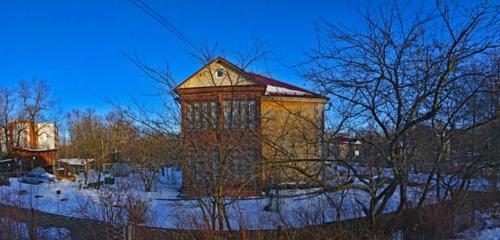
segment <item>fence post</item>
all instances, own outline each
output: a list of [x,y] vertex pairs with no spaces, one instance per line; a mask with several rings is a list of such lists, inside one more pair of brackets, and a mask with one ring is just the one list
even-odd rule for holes
[[130,225],[127,225],[125,230],[125,235],[126,235],[124,240],[134,240],[134,225],[132,224],[128,224]]
[[29,239],[32,240],[36,240],[36,230],[35,209],[32,207],[30,210],[30,215],[28,221],[29,221],[28,228]]

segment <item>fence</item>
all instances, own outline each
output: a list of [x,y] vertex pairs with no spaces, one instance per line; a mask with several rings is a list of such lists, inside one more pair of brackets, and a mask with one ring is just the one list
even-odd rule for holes
[[[330,239],[351,239],[368,238],[374,233],[366,219],[354,219],[334,222],[322,225],[291,229],[286,229],[224,232],[203,230],[187,230],[154,228],[143,226],[112,226],[96,221],[52,214],[10,206],[0,205],[0,240],[7,239],[76,239],[130,240],[189,239],[317,239],[326,237]],[[444,239],[450,237],[476,221],[474,212],[494,205],[498,200],[500,196],[497,192],[492,194],[484,193],[471,193],[463,203],[458,208],[452,204],[426,206],[425,208],[408,210],[401,215],[387,214],[382,215],[379,219],[380,228],[377,234],[390,238],[396,233],[400,239]]]
[[119,240],[127,240],[127,227],[121,227],[104,224],[100,222],[87,219],[83,219],[46,213],[30,209],[26,209],[10,206],[0,205],[0,234],[0,239],[31,239],[35,240],[44,239],[75,239],[73,240],[88,239]]

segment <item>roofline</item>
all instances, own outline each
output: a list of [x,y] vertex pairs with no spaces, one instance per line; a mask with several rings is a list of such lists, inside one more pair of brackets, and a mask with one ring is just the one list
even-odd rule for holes
[[38,124],[48,124],[46,125],[51,124],[56,125],[56,122],[49,122],[51,121],[45,122],[31,122],[30,120],[14,119],[15,120],[11,120],[7,123],[10,124],[17,124],[15,123],[22,124],[20,123],[25,124],[31,124],[29,123]]
[[330,98],[314,92],[294,85],[256,73],[248,72],[228,61],[222,57],[219,56],[192,74],[186,79],[179,84],[174,88],[174,92],[179,95],[178,88],[199,73],[205,68],[215,62],[221,62],[225,64],[234,69],[257,84],[263,87],[267,87],[267,85],[262,82],[254,77],[255,75],[285,85],[307,93],[311,94],[311,96],[301,96],[297,95],[297,96],[282,94],[268,95],[271,96],[291,97],[295,97],[318,98],[328,100],[329,102]]
[[325,104],[329,102],[329,98],[323,97],[310,96],[302,95],[264,95],[263,94],[262,99],[268,100],[272,100],[276,98],[285,99],[290,99],[290,101],[294,101],[292,100],[298,101],[302,99],[303,100],[318,102]]
[[[311,94],[313,96],[307,96],[310,98],[322,98],[328,100],[330,100],[331,99],[327,97],[317,93],[303,88],[298,86],[294,85],[275,79],[259,74],[255,73],[249,73],[255,75],[256,75],[260,77],[270,79],[268,80],[274,81],[292,88]],[[278,96],[297,97],[304,97],[300,95],[299,95],[277,94],[269,95],[270,96]],[[258,82],[260,81],[256,80],[254,80]]]
[[216,62],[221,62],[233,68],[243,75],[252,80],[259,85],[264,86],[263,84],[258,81],[254,80],[248,73],[239,67],[230,62],[223,58],[219,56],[202,67],[179,84],[174,88],[174,93],[175,91],[178,95],[177,89],[193,77],[199,73],[206,67]]

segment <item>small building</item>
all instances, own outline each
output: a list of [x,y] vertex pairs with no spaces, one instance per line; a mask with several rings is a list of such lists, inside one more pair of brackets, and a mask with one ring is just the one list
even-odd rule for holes
[[18,164],[16,160],[14,159],[2,159],[4,160],[0,160],[0,173],[11,173],[15,172],[18,166]]
[[341,134],[334,137],[332,142],[329,145],[332,156],[335,159],[351,160],[354,158],[359,157],[361,153],[362,143],[359,139],[355,138],[348,137],[347,135]]
[[69,178],[74,177],[80,173],[83,172],[88,172],[96,160],[92,159],[70,158],[67,158],[63,159],[57,159],[56,176],[64,178],[71,177]]

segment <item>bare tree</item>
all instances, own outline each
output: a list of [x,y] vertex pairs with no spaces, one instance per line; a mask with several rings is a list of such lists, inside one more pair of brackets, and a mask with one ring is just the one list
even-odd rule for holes
[[[12,89],[8,88],[2,88],[0,91],[0,128],[1,132],[0,139],[0,152],[5,150],[7,155],[9,154],[11,145],[10,142],[8,126],[9,122],[12,120],[14,112],[15,105],[14,97],[14,93]],[[5,147],[5,149],[2,148]]]
[[[372,146],[382,161],[392,169],[393,178],[382,181],[374,181],[364,178],[355,172],[371,197],[370,204],[364,205],[367,214],[374,223],[376,216],[382,213],[395,192],[399,191],[400,202],[398,212],[408,207],[408,197],[409,167],[414,158],[414,149],[409,139],[414,129],[424,125],[431,126],[435,129],[443,122],[441,136],[449,132],[450,127],[445,119],[456,120],[455,115],[463,109],[466,102],[484,88],[485,80],[490,73],[467,70],[471,62],[483,62],[488,51],[497,48],[499,40],[497,13],[495,6],[480,4],[466,10],[439,2],[432,8],[423,7],[411,8],[394,2],[387,6],[358,13],[364,28],[359,29],[342,27],[327,23],[319,26],[318,48],[310,52],[308,66],[304,75],[324,90],[332,99],[343,107],[340,112],[341,116],[347,115],[346,110],[357,113],[349,122],[353,131],[359,131],[370,126],[374,126],[377,138],[362,138],[365,145]],[[467,83],[470,76],[477,76],[478,84],[474,87]],[[447,148],[443,146],[436,161],[442,161]],[[460,97],[451,94],[458,89],[462,89]],[[478,122],[467,125],[467,129],[482,123]],[[466,127],[455,125],[455,129]],[[431,172],[429,179],[434,178]]]
[[53,107],[55,103],[48,84],[43,80],[35,78],[28,82],[21,80],[18,85],[17,90],[20,103],[18,113],[18,124],[22,124],[22,126],[17,128],[18,132],[16,133],[18,146],[19,144],[19,139],[23,131],[28,131],[32,133],[35,138],[30,148],[37,148],[37,140],[40,133],[40,129],[44,128],[45,124],[39,125],[38,123],[47,120],[47,114]]

